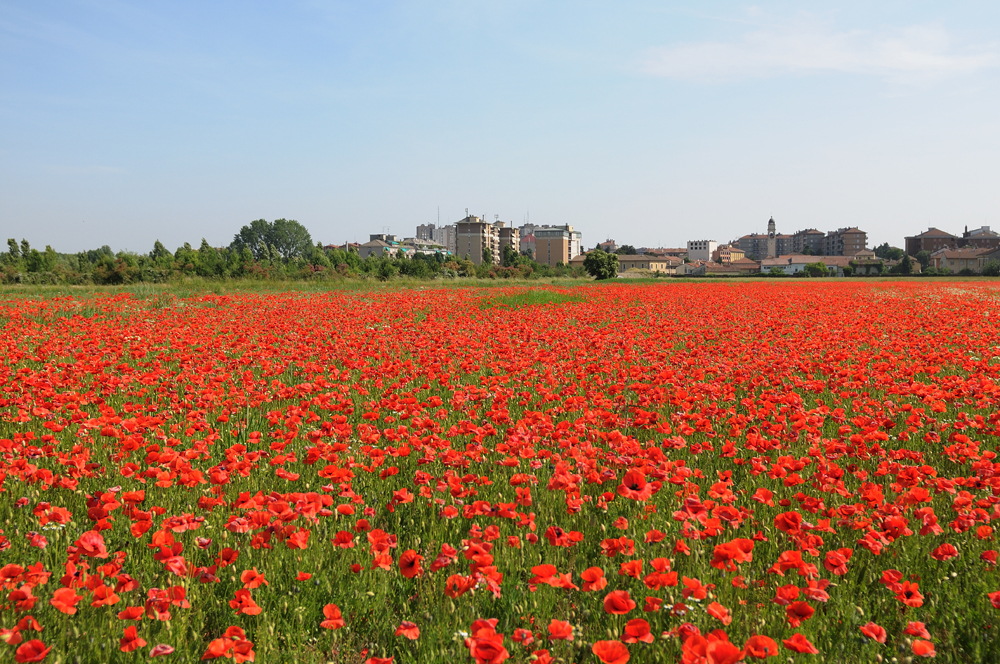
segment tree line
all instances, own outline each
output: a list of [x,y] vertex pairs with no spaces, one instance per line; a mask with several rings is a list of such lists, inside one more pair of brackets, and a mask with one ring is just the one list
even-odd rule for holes
[[387,280],[400,277],[423,279],[464,277],[489,279],[506,278],[534,278],[558,276],[584,276],[582,269],[566,266],[548,267],[506,247],[498,267],[490,260],[478,266],[469,260],[440,253],[417,253],[408,259],[401,251],[389,255],[361,258],[357,251],[343,247],[326,246],[313,240],[308,230],[296,220],[278,219],[270,222],[259,218],[242,227],[227,247],[213,247],[203,238],[197,249],[186,243],[171,253],[158,239],[150,252],[113,251],[109,246],[70,254],[57,252],[48,244],[42,252],[25,240],[8,239],[6,252],[0,255],[0,282],[7,284],[101,284],[162,283],[194,277],[217,280],[238,279],[274,280],[323,279],[370,279]]

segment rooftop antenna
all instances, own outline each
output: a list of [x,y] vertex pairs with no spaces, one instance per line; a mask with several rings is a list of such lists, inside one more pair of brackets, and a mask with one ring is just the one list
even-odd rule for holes
[[499,214],[495,214],[494,217],[495,217],[495,221],[498,221],[499,219]]
[[439,227],[440,225],[440,206],[437,206],[437,223]]
[[466,218],[468,218],[469,214],[469,209],[467,206],[465,209]]

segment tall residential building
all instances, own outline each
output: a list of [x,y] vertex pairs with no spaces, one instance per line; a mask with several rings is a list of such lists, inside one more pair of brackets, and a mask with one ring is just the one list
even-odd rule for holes
[[932,253],[940,249],[948,247],[956,247],[959,238],[951,234],[931,226],[928,230],[915,236],[905,237],[905,253],[911,256],[915,256],[921,251],[927,251]]
[[457,255],[457,229],[455,224],[451,224],[434,228],[430,239],[446,247],[453,255]]
[[854,256],[859,252],[865,250],[867,245],[867,234],[855,227],[843,228],[834,231],[830,231],[824,239],[823,246],[823,254],[829,256]]
[[992,231],[989,226],[985,226],[969,231],[967,225],[958,244],[962,247],[970,247],[994,249],[1000,247],[1000,235]]
[[569,253],[571,259],[582,253],[582,233],[576,230],[570,225],[541,225],[526,223],[518,228],[520,238],[525,238],[529,236],[533,236],[537,239],[537,231],[542,230],[565,230],[569,232],[570,246]]
[[819,255],[823,253],[824,240],[826,236],[823,232],[815,229],[807,229],[796,232],[792,236],[791,254],[806,254]]
[[536,246],[535,261],[555,267],[559,263],[568,264],[571,259],[571,235],[573,231],[572,226],[567,225],[560,227],[536,227],[534,234]]
[[477,265],[483,264],[484,251],[489,250],[493,264],[499,265],[501,256],[500,228],[504,225],[503,222],[490,223],[477,216],[470,215],[456,223],[457,235],[457,248],[456,255],[461,258],[467,258]]
[[501,256],[504,247],[509,246],[517,253],[520,253],[520,241],[519,230],[512,226],[508,226],[503,222],[496,222],[501,224],[499,228],[499,236]]
[[712,259],[712,255],[718,248],[718,243],[714,240],[687,241],[687,254],[690,261],[708,261]]
[[436,228],[435,224],[421,224],[416,227],[416,239],[425,240],[433,240],[433,234]]

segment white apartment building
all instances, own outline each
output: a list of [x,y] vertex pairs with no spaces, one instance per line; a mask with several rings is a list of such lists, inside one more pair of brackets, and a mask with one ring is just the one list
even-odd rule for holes
[[687,249],[688,259],[692,261],[710,261],[713,253],[718,249],[718,243],[714,240],[687,241]]

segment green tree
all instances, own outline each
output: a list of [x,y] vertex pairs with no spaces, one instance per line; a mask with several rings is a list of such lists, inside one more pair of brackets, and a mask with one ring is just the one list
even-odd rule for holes
[[208,277],[221,276],[224,264],[217,250],[208,244],[207,239],[203,238],[197,253],[196,268],[196,272],[199,276]]
[[484,265],[493,265],[493,252],[489,247],[485,247],[482,252],[482,260]]
[[804,271],[808,277],[824,277],[828,275],[828,268],[821,262],[807,264],[804,268]]
[[922,250],[917,253],[915,257],[920,264],[922,271],[927,270],[930,264],[931,252],[927,250]]
[[30,243],[26,239],[22,239],[20,246],[20,253],[23,258],[27,259],[29,255],[31,250]]
[[272,233],[269,244],[276,247],[282,259],[286,261],[298,258],[304,258],[310,255],[312,247],[312,240],[309,232],[303,225],[294,220],[287,220],[282,218],[274,221],[271,225]]
[[849,277],[853,276],[854,270],[855,269],[851,266],[844,266],[842,269],[845,277]]
[[615,250],[615,254],[620,255],[637,255],[638,253],[635,247],[631,245],[622,245]]
[[10,238],[7,240],[8,248],[8,255],[11,260],[15,262],[19,260],[21,256],[20,250],[16,241],[14,238]]
[[586,255],[583,265],[585,271],[591,276],[598,280],[604,280],[616,277],[618,272],[618,258],[616,254],[607,253],[599,249],[595,249]]
[[987,262],[983,267],[981,274],[984,276],[1000,276],[1000,261],[994,259]]
[[913,273],[911,259],[908,254],[904,254],[900,263],[900,273],[905,275],[909,275]]
[[26,257],[26,261],[27,271],[30,273],[35,273],[44,271],[44,256],[36,249],[30,249]]
[[43,257],[43,270],[47,272],[51,272],[55,269],[58,259],[58,255],[50,245],[46,245]]
[[157,239],[152,250],[149,255],[154,262],[159,263],[169,258],[172,260],[172,256],[162,243]]
[[263,219],[258,219],[242,227],[235,236],[229,248],[241,252],[245,248],[249,248],[256,260],[269,260],[268,246],[271,240],[272,228],[270,223]]
[[518,265],[520,261],[520,254],[510,245],[505,245],[502,250],[501,262],[504,267],[514,267]]

